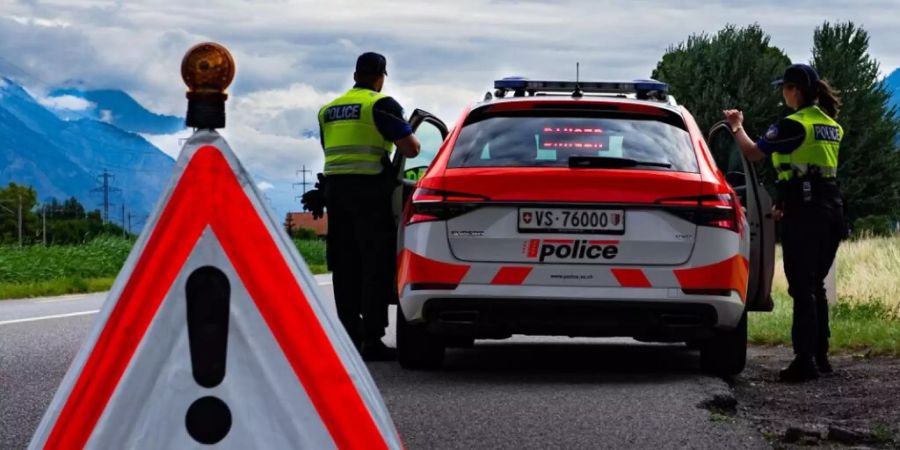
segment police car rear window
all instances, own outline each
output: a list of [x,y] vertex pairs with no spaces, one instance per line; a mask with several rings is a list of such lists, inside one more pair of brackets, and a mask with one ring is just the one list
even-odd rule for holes
[[451,153],[448,166],[452,168],[479,167],[568,167],[571,156],[595,156],[630,159],[643,162],[662,163],[671,167],[638,166],[633,169],[646,170],[663,170],[685,172],[699,172],[698,165],[688,132],[684,130],[683,123],[672,123],[672,116],[660,121],[658,117],[635,114],[611,114],[599,113],[581,114],[572,112],[548,114],[544,111],[531,111],[527,113],[513,112],[484,115],[464,125]]

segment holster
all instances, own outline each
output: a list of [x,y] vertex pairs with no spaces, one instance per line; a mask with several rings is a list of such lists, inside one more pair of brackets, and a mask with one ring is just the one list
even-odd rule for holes
[[793,208],[807,206],[843,207],[843,200],[837,180],[833,178],[814,177],[797,177],[776,184],[776,204],[786,208]]

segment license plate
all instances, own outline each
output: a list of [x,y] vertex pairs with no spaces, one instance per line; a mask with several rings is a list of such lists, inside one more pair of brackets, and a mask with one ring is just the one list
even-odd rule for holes
[[620,234],[624,233],[624,210],[587,209],[567,208],[519,208],[518,227],[520,232],[577,233],[583,234],[592,233],[601,233]]

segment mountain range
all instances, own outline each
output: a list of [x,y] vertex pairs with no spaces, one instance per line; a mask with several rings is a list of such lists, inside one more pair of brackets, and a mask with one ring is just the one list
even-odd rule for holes
[[83,90],[71,88],[53,90],[48,95],[48,99],[73,98],[83,100],[87,107],[80,110],[58,110],[56,114],[68,119],[86,118],[108,123],[121,129],[135,133],[158,134],[171,134],[185,129],[184,118],[153,113],[145,108],[125,92],[118,90]]
[[[65,90],[53,91],[40,101],[10,78],[0,77],[0,186],[12,182],[33,186],[42,202],[50,198],[64,199],[74,195],[88,209],[101,208],[103,173],[110,174],[110,221],[122,223],[122,204],[130,214],[140,217],[149,214],[171,174],[175,161],[136,133],[169,132],[183,129],[183,119],[152,114],[122,91],[93,91]],[[74,109],[57,108],[59,99],[66,96],[80,98],[87,107]]]
[[898,68],[885,78],[885,84],[887,88],[892,94],[891,101],[891,105],[896,106],[900,112],[900,68]]

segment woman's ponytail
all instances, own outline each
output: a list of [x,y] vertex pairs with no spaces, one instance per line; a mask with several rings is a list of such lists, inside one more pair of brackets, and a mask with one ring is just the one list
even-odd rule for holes
[[815,87],[816,91],[817,102],[820,108],[824,110],[831,118],[836,118],[839,112],[841,106],[841,102],[837,91],[834,90],[827,81],[819,79]]

